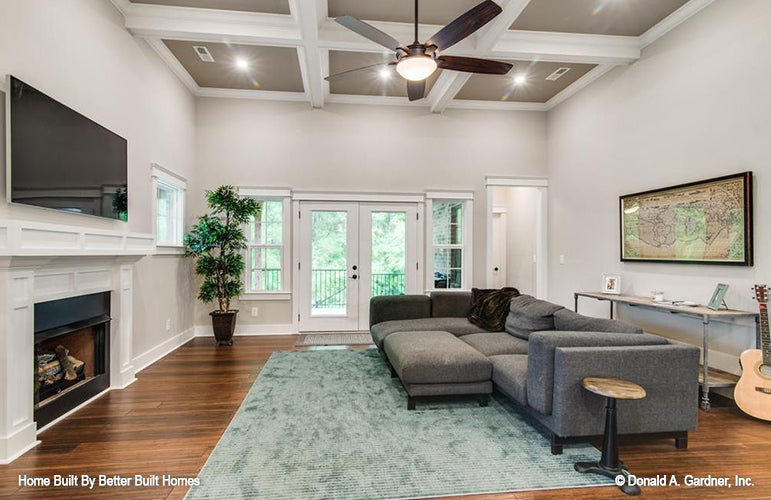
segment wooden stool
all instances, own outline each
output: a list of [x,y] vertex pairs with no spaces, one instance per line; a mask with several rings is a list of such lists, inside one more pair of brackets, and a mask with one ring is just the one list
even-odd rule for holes
[[607,398],[606,409],[606,417],[601,458],[599,462],[578,462],[574,464],[575,470],[581,473],[595,473],[614,479],[620,475],[624,476],[624,483],[618,487],[627,495],[638,495],[642,492],[639,487],[635,485],[631,486],[627,484],[628,471],[618,455],[616,405],[617,399],[630,400],[638,400],[646,397],[646,390],[638,384],[616,378],[602,377],[587,377],[582,380],[584,389]]

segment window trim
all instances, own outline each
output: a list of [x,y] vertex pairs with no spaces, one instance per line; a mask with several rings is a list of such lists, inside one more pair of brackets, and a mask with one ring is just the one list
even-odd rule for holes
[[[473,192],[466,192],[439,191],[426,193],[425,210],[425,249],[426,253],[425,258],[426,263],[425,270],[425,292],[429,293],[434,291],[451,292],[467,292],[471,290],[473,279]],[[434,279],[434,254],[435,246],[433,240],[433,204],[439,202],[459,202],[463,204],[462,229],[462,242],[460,246],[463,255],[461,281],[461,288],[437,288],[433,287]]]
[[291,269],[291,191],[287,189],[239,188],[239,195],[252,198],[260,202],[271,201],[280,201],[282,205],[282,245],[258,245],[264,247],[280,247],[282,251],[281,262],[281,290],[250,290],[250,274],[248,254],[248,250],[251,245],[247,244],[247,249],[244,256],[245,260],[245,267],[243,279],[245,292],[238,299],[244,301],[276,300],[289,301],[292,295],[290,267]]
[[[156,253],[174,255],[184,253],[184,239],[186,215],[186,210],[187,180],[180,175],[156,163],[151,163],[152,207],[152,232],[156,245]],[[178,242],[159,242],[157,229],[158,211],[158,188],[164,186],[175,191],[176,201],[174,220],[176,226],[175,231],[178,235]]]

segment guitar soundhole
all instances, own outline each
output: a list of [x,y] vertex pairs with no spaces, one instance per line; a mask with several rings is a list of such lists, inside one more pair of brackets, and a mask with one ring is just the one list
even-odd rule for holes
[[771,365],[761,365],[759,368],[760,374],[769,377],[771,377]]

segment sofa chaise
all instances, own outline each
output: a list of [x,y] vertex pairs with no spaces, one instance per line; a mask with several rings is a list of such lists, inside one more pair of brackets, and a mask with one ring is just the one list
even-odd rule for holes
[[674,438],[677,448],[687,448],[687,432],[697,427],[699,349],[644,332],[636,326],[621,321],[587,317],[554,304],[525,295],[512,298],[504,332],[488,332],[466,320],[471,304],[471,294],[467,292],[435,292],[430,295],[381,296],[372,298],[370,306],[370,331],[374,342],[389,365],[393,376],[399,377],[407,393],[407,409],[414,409],[420,400],[441,397],[473,397],[484,406],[493,389],[513,401],[516,406],[542,424],[551,434],[552,453],[560,454],[565,443],[592,439],[602,435],[604,423],[604,399],[582,389],[582,378],[589,376],[612,376],[632,381],[646,388],[647,397],[639,402],[619,401],[618,430],[622,435],[641,434]]

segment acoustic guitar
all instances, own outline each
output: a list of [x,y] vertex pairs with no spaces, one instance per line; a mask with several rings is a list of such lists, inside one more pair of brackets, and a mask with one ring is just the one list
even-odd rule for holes
[[761,349],[752,349],[744,351],[740,357],[740,365],[742,369],[742,375],[735,388],[734,397],[736,403],[743,412],[762,420],[771,421],[771,336],[769,332],[769,325],[767,305],[768,301],[768,285],[754,285],[755,298],[759,304],[760,329],[761,337]]

